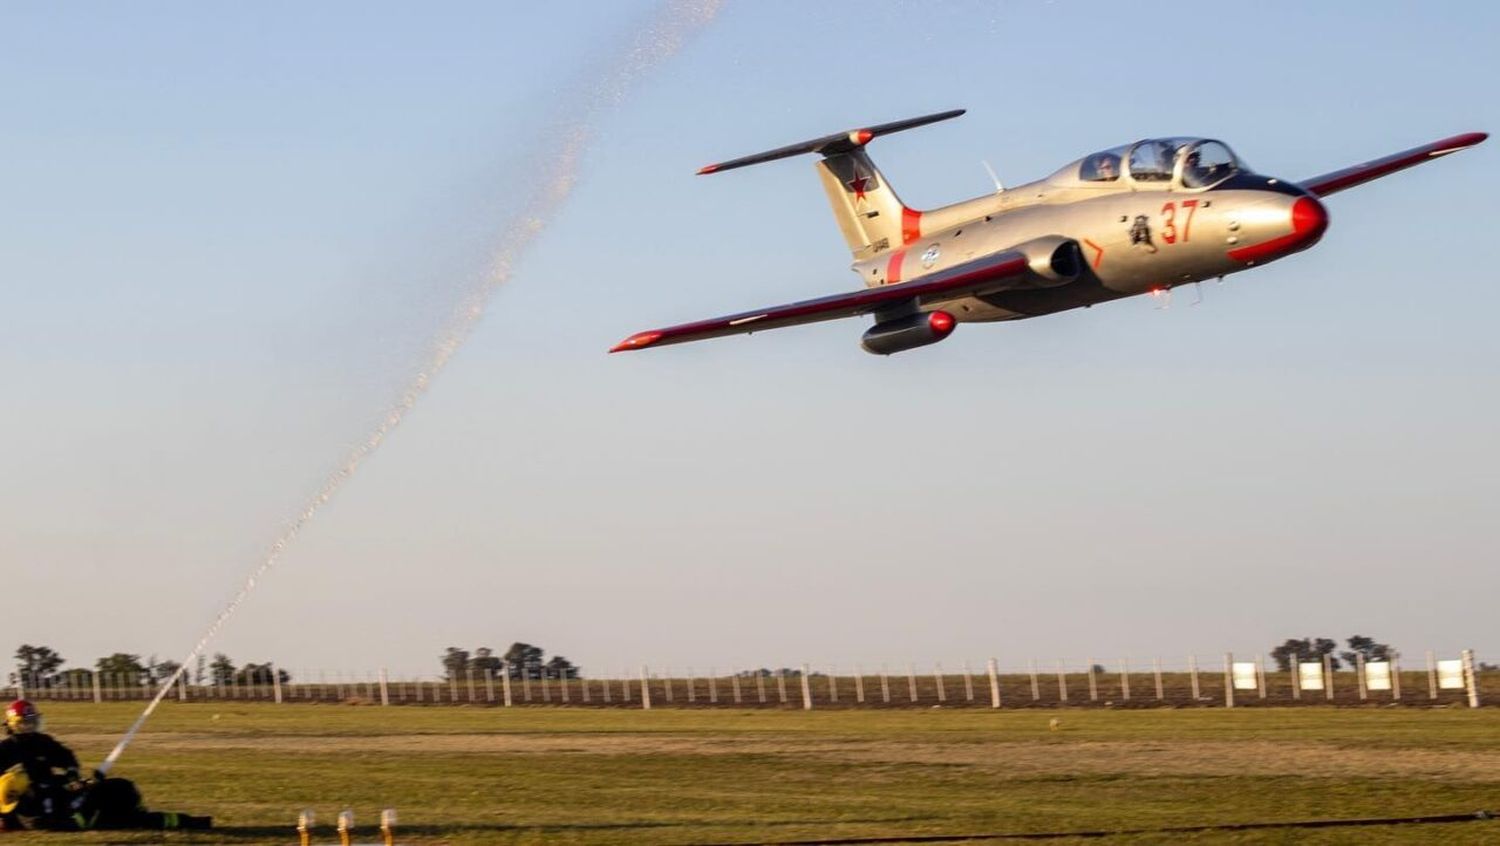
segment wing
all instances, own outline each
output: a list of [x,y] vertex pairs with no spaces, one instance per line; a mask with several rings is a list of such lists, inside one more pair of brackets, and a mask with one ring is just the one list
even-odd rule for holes
[[1475,132],[1455,136],[1357,165],[1311,178],[1300,183],[1301,187],[1318,196],[1325,196],[1393,173],[1481,143],[1488,137],[1487,133]]
[[1021,278],[1027,272],[1028,260],[1020,251],[1006,251],[954,266],[916,280],[802,301],[691,323],[636,333],[613,347],[610,353],[752,332],[855,316],[911,302],[921,305],[1004,288]]

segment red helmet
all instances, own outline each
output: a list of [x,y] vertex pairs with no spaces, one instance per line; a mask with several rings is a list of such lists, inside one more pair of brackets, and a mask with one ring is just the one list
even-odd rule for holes
[[17,699],[8,706],[5,711],[5,725],[8,731],[13,734],[33,733],[39,730],[41,722],[41,715],[37,708],[27,700]]

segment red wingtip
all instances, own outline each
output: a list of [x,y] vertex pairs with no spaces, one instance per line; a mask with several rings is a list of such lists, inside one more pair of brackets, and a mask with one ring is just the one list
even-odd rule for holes
[[637,333],[627,338],[611,348],[608,352],[613,353],[643,348],[655,343],[663,336],[661,331],[646,331]]
[[873,139],[874,135],[870,130],[863,129],[856,132],[854,140],[858,145],[863,146]]
[[697,175],[707,175],[715,172],[721,167],[717,164],[711,164],[703,167],[696,171]]

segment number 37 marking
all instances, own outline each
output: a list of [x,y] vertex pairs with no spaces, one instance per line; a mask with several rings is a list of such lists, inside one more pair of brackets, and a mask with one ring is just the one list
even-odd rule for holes
[[[1179,204],[1175,202],[1168,202],[1163,205],[1161,211],[1164,221],[1161,237],[1166,244],[1177,244],[1179,234],[1176,222]],[[1198,199],[1180,201],[1180,205],[1185,211],[1186,216],[1181,229],[1181,241],[1186,244],[1190,239],[1191,224],[1198,204]]]

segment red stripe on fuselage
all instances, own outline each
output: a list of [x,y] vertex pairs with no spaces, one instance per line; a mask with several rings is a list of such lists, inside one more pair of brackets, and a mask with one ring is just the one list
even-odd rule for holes
[[902,233],[903,245],[908,245],[921,238],[921,228],[920,223],[923,212],[903,207],[902,216]]
[[896,250],[890,257],[887,268],[885,284],[894,284],[901,281],[901,274],[903,261],[906,254],[906,250]]

